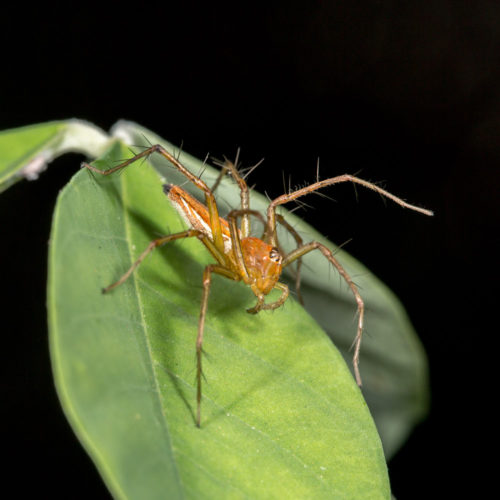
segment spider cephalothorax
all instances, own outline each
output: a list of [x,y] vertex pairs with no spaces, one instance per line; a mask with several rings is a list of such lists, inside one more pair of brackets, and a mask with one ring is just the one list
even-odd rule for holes
[[257,290],[262,294],[267,295],[273,289],[281,274],[283,257],[277,248],[270,245],[255,237],[250,237],[242,239],[241,244],[245,266],[247,270],[249,278],[248,283],[254,291]]

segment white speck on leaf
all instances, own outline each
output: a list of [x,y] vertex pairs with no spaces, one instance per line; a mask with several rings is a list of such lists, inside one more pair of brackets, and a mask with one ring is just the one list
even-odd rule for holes
[[23,167],[19,174],[23,177],[30,181],[37,180],[41,172],[45,171],[48,164],[46,155],[40,154],[32,159],[25,167]]

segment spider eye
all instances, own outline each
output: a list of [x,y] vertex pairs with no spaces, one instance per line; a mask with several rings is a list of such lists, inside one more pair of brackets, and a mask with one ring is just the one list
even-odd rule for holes
[[273,247],[270,252],[269,255],[270,260],[274,261],[275,262],[280,262],[282,258],[282,257],[279,251],[276,247]]

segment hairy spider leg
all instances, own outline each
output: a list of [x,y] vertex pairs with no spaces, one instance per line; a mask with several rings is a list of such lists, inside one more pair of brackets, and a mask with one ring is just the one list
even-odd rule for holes
[[151,241],[145,250],[141,254],[139,257],[123,275],[114,283],[102,289],[102,293],[107,293],[125,282],[151,251],[158,247],[163,245],[168,242],[191,237],[197,237],[202,240],[205,236],[202,232],[195,229],[192,229],[162,237]]
[[[276,226],[277,216],[276,211],[276,207],[289,202],[325,187],[344,182],[351,182],[359,184],[380,194],[390,199],[403,207],[431,216],[433,212],[429,210],[409,204],[400,198],[372,183],[348,174],[338,176],[320,181],[287,194],[284,194],[275,199],[269,204],[267,212],[267,224],[263,239],[268,243],[272,245],[277,245]],[[340,264],[334,257],[332,252],[326,247],[320,243],[313,241],[313,242],[300,246],[284,257],[283,263],[283,267],[287,266],[292,262],[309,252],[315,249],[319,249],[322,253],[336,269],[349,286],[353,294],[357,304],[358,314],[358,326],[356,336],[353,344],[354,348],[353,362],[356,381],[359,386],[363,385],[359,371],[359,355],[363,329],[364,313],[364,303],[355,285],[350,277]]]
[[[303,241],[301,237],[292,225],[280,214],[276,214],[276,220],[292,235],[296,242],[298,249],[303,245]],[[299,255],[296,259],[295,280],[295,291],[300,304],[304,305],[304,301],[301,292],[301,273],[302,259]],[[278,248],[282,251],[281,249],[276,234],[276,240],[278,243]]]
[[276,240],[276,207],[328,186],[345,182],[352,182],[363,186],[374,191],[391,200],[403,207],[419,212],[426,215],[432,216],[433,212],[429,210],[410,204],[400,198],[372,183],[348,174],[342,175],[316,182],[310,185],[287,194],[283,194],[272,201],[269,205],[267,211],[267,227],[263,239],[270,244],[275,244]]
[[224,162],[216,162],[217,165],[221,166],[221,170],[215,183],[212,188],[212,192],[215,191],[223,177],[228,173],[230,173],[234,180],[238,185],[240,189],[240,202],[241,210],[243,211],[240,231],[241,237],[245,238],[250,235],[251,228],[249,214],[247,211],[250,209],[249,194],[249,190],[245,180],[241,176],[237,168],[238,164],[239,150],[238,150],[235,162],[232,162],[226,158]]
[[107,176],[133,163],[142,158],[147,157],[156,152],[160,154],[176,167],[176,168],[201,190],[204,192],[206,204],[208,211],[213,242],[220,252],[224,253],[224,246],[220,219],[216,202],[214,195],[205,182],[185,168],[175,157],[159,144],[146,149],[140,153],[118,165],[108,170],[101,170],[85,162],[81,165],[92,171]]
[[212,273],[216,273],[236,281],[240,279],[238,275],[232,271],[222,266],[216,265],[209,265],[205,267],[203,274],[203,292],[198,327],[198,331],[196,343],[197,375],[196,373],[197,387],[196,399],[197,403],[196,416],[196,425],[199,429],[201,425],[201,410],[202,388],[202,350],[205,320],[208,304],[208,299],[210,290]]
[[364,303],[360,294],[356,286],[349,275],[333,255],[332,251],[322,244],[316,241],[300,246],[285,256],[283,262],[283,267],[286,267],[297,259],[318,248],[321,252],[336,269],[348,285],[355,298],[357,306],[358,321],[356,337],[353,343],[354,348],[353,363],[355,378],[358,385],[361,386],[362,382],[359,370],[359,360],[360,350],[364,321]]

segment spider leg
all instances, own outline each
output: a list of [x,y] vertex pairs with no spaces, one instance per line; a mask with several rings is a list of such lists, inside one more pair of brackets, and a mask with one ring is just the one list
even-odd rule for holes
[[[297,249],[303,245],[303,241],[301,237],[292,225],[288,223],[284,217],[280,214],[276,214],[277,222],[281,224],[294,238],[297,244]],[[300,304],[304,305],[304,301],[301,292],[300,288],[301,280],[301,272],[302,260],[299,256],[296,260],[297,261],[296,270],[296,280],[295,287],[298,299]]]
[[146,256],[156,248],[168,242],[190,237],[197,237],[201,238],[205,235],[197,230],[192,229],[170,235],[169,235],[156,239],[150,242],[147,248],[143,251],[139,257],[132,265],[122,276],[119,280],[112,284],[102,290],[103,293],[107,293],[125,282],[133,272],[141,263],[146,257]]
[[222,166],[220,171],[214,183],[211,188],[211,190],[214,194],[217,189],[225,175],[226,175],[228,170],[225,164],[226,163],[222,163]]
[[276,246],[276,207],[280,205],[285,204],[298,198],[328,186],[345,182],[350,182],[361,185],[378,193],[403,207],[431,216],[434,215],[432,211],[410,204],[400,198],[372,183],[348,174],[344,174],[317,182],[288,194],[284,194],[275,199],[269,204],[267,212],[267,224],[263,240],[268,243]]
[[205,182],[185,168],[179,160],[160,145],[158,144],[146,149],[133,157],[110,169],[106,170],[99,169],[83,161],[82,166],[94,172],[107,176],[131,164],[156,152],[160,154],[178,169],[181,173],[201,190],[205,193],[205,199],[207,208],[209,213],[210,225],[212,231],[213,241],[216,247],[224,254],[224,246],[221,225],[217,206],[215,198],[212,192]]
[[238,231],[237,222],[237,217],[243,213],[243,216],[248,214],[249,210],[232,210],[227,217],[232,245],[232,251],[235,259],[231,258],[233,266],[235,266],[240,277],[245,283],[249,283],[249,274],[246,265],[241,244],[241,239]]
[[362,385],[359,369],[359,359],[361,342],[364,323],[364,303],[360,295],[356,286],[348,274],[338,261],[334,258],[332,251],[319,242],[313,241],[294,250],[284,257],[283,263],[283,267],[285,267],[297,259],[314,250],[318,249],[337,270],[348,285],[356,301],[357,305],[358,318],[357,331],[353,344],[354,347],[353,362],[355,377],[358,386]]
[[232,164],[235,168],[237,170],[240,151],[239,147],[237,150],[236,157],[234,163],[229,160],[224,156],[224,162],[216,159],[213,159],[214,164],[220,166],[221,169],[213,186],[212,187],[212,192],[216,192],[215,191],[224,177],[231,169],[229,164]]
[[208,265],[205,269],[203,275],[203,293],[200,312],[196,345],[197,371],[197,399],[196,422],[196,426],[200,428],[201,422],[201,409],[202,387],[202,349],[205,321],[208,304],[208,300],[211,283],[211,277],[212,273],[216,273],[236,281],[239,281],[240,277],[231,270],[219,265]]
[[215,162],[222,167],[221,171],[212,189],[213,192],[224,175],[228,172],[230,173],[234,180],[238,185],[240,189],[241,211],[242,220],[241,223],[241,233],[243,238],[250,236],[250,220],[248,211],[250,206],[249,199],[249,189],[244,179],[240,174],[237,168],[238,165],[239,149],[234,163],[225,158],[225,163]]

